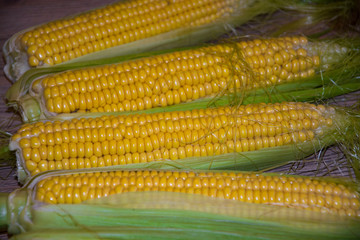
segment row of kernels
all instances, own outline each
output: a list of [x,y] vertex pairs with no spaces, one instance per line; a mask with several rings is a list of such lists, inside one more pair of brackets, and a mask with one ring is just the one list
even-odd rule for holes
[[[165,31],[170,28],[169,24],[176,24],[172,22],[166,22],[160,25],[154,24],[148,27],[134,30],[130,32],[125,32],[116,35],[92,42],[87,42],[72,50],[65,52],[53,53],[55,54],[47,56],[45,51],[41,48],[37,49],[34,55],[30,55],[28,61],[29,65],[33,67],[44,64],[52,65],[61,63],[93,52],[98,51],[117,46],[123,44],[152,36]],[[51,46],[53,47],[52,51],[57,52],[58,49],[63,49],[58,47],[57,43],[52,43]]]
[[[57,81],[60,85],[49,84],[49,86],[44,88],[43,96],[47,99],[59,96],[65,97],[69,94],[76,93],[83,93],[108,89],[112,89],[116,87],[121,88],[128,88],[136,85],[143,84],[152,88],[156,89],[155,83],[159,84],[157,88],[160,88],[159,81],[151,81],[147,80],[146,83],[140,83],[145,81],[147,74],[144,70],[136,70],[129,72],[124,72],[120,74],[113,74],[106,76],[108,77],[103,76],[98,79],[94,79],[94,81],[90,81],[84,80],[65,83],[65,80],[61,82]],[[175,76],[170,80],[163,80],[167,87],[164,91],[167,89],[176,89],[185,84],[191,85],[201,83],[209,82],[212,76],[216,78],[226,78],[229,74],[228,67],[218,65],[208,70],[187,71]],[[144,92],[150,91],[150,88]],[[178,80],[179,84],[175,84]]]
[[[33,45],[33,40],[37,39],[48,34],[49,34],[51,41],[63,40],[63,36],[67,37],[70,35],[74,35],[74,32],[79,33],[83,32],[87,32],[93,28],[102,27],[105,25],[109,25],[112,22],[122,21],[121,17],[122,18],[126,18],[130,15],[136,15],[137,11],[133,8],[134,9],[129,9],[121,11],[118,13],[113,13],[117,16],[111,20],[114,20],[106,22],[100,17],[96,17],[97,21],[94,21],[94,19],[87,19],[77,25],[70,26],[66,26],[56,29],[56,23],[61,25],[63,22],[67,22],[67,20],[61,20],[50,23],[45,25],[49,25],[49,27],[52,27],[52,31],[41,31],[42,29],[41,27],[34,30],[26,33],[23,38],[27,41],[22,42],[29,46]],[[166,6],[167,5],[165,1],[163,1],[158,4],[149,3],[148,8],[144,8],[145,12],[142,13],[146,15],[146,13],[152,9],[157,12],[158,17],[161,17],[158,10]],[[89,17],[89,14],[85,13],[86,14],[82,14],[83,18],[87,16]],[[152,18],[151,16],[147,18],[152,22]],[[98,9],[93,12],[98,12]],[[114,19],[117,17],[119,19]],[[103,31],[104,33],[107,31]],[[126,25],[122,26],[125,27]],[[97,14],[94,15],[97,16]],[[50,28],[47,29],[50,30]]]
[[[65,98],[58,96],[54,98],[50,98],[46,100],[46,106],[49,112],[62,113],[68,113],[83,110],[92,111],[93,107],[98,110],[106,106],[106,105],[119,104],[116,109],[124,109],[125,111],[136,110],[141,110],[159,106],[167,106],[190,100],[195,100],[217,91],[221,88],[217,87],[217,82],[212,85],[208,84],[195,86],[186,86],[177,90],[169,91],[158,95],[144,96],[143,98],[139,98],[137,94],[145,94],[145,91],[138,92],[137,90],[132,91],[128,88],[127,94],[123,93],[122,89],[113,90],[106,89],[103,91],[89,92],[77,94],[77,93],[64,97]],[[152,94],[149,90],[147,94]],[[119,98],[123,99],[125,100],[119,100]]]
[[[51,87],[63,84],[67,82],[94,80],[103,76],[107,76],[135,70],[145,69],[147,74],[151,73],[148,67],[154,67],[165,62],[169,64],[172,62],[175,64],[177,62],[188,59],[194,59],[194,60],[203,56],[204,52],[200,50],[190,50],[171,53],[150,57],[135,60],[123,63],[116,64],[78,70],[68,71],[63,73],[51,75],[42,79],[41,83],[43,88],[47,87]],[[208,61],[214,62],[208,55],[207,59],[203,65],[207,66]],[[176,64],[176,68],[178,68],[178,64]]]
[[[133,71],[130,73],[113,74],[106,76],[108,77],[103,76],[93,81],[82,80],[80,81],[73,81],[65,83],[67,79],[61,80],[62,77],[52,78],[53,81],[46,81],[47,87],[44,87],[43,94],[46,100],[51,97],[56,97],[60,95],[64,97],[74,92],[86,92],[99,91],[103,89],[110,89],[115,88],[118,83],[125,84],[130,84],[138,81],[133,81],[139,79],[140,81],[145,79],[146,73],[143,69],[138,71]],[[193,73],[189,75],[196,83],[196,79],[198,79],[200,83],[210,80],[207,78],[215,74],[209,73],[209,74],[199,70],[197,74]],[[227,68],[222,67],[221,69],[219,66],[220,72],[216,67],[217,74],[221,77],[223,76],[222,71],[224,74],[228,74]],[[179,75],[177,79],[185,83],[185,76]],[[86,72],[85,70],[80,72],[79,71],[75,72],[80,74]],[[126,76],[121,77],[121,74],[126,74]],[[128,86],[117,86],[121,88]],[[151,88],[152,87],[151,82],[149,82]]]
[[[124,121],[121,122],[114,118],[105,122],[105,126],[103,121],[96,121],[86,122],[85,127],[81,121],[69,123],[54,124],[55,130],[51,124],[44,125],[32,128],[32,130],[25,130],[13,136],[12,140],[18,140],[21,147],[25,147],[36,146],[37,139],[38,137],[41,143],[46,143],[48,137],[52,142],[65,140],[63,141],[67,142],[72,138],[79,133],[82,136],[87,136],[89,131],[94,131],[99,133],[99,138],[103,139],[115,137],[118,138],[128,134],[136,129],[132,128],[126,128],[125,125],[132,126],[131,121],[124,125]],[[283,131],[309,129],[316,129],[321,125],[331,126],[333,123],[331,118],[320,118],[320,121],[305,118],[301,120],[292,120],[288,123],[281,121],[275,124],[276,120],[275,115],[263,118],[259,115],[259,120],[247,117],[237,118],[235,122],[231,116],[225,122],[212,119],[208,117],[196,119],[191,119],[187,118],[174,121],[170,120],[165,121],[161,131],[174,131],[200,129],[208,128],[210,127],[216,129],[223,127],[228,129],[245,127],[252,132],[255,124],[256,129],[261,129],[261,132],[267,132],[269,133]],[[134,127],[138,127],[137,136],[146,136],[144,135],[160,132],[160,126],[157,121],[153,122],[144,122],[139,125],[134,125]],[[82,133],[77,131],[82,129]],[[279,124],[286,124],[280,126]],[[119,125],[123,127],[118,128]]]
[[[148,162],[167,159],[174,160],[192,157],[198,157],[213,156],[236,152],[243,152],[259,150],[263,148],[280,146],[298,142],[302,142],[313,139],[314,135],[311,131],[301,131],[288,134],[284,134],[271,137],[258,137],[251,139],[225,140],[206,142],[205,140],[200,144],[204,145],[198,145],[198,139],[187,145],[178,141],[166,141],[153,135],[151,138],[114,141],[108,141],[93,143],[89,142],[81,143],[64,143],[60,145],[48,146],[34,149],[28,148],[23,149],[23,156],[27,169],[33,174],[44,171],[56,169],[73,169],[87,167],[100,167],[121,164],[129,164],[143,162]],[[78,159],[89,159],[88,163],[83,161],[77,165]],[[69,157],[73,164],[67,164]]]
[[[98,198],[120,193],[140,191],[156,191],[179,192],[191,194],[201,194],[205,196],[237,200],[244,202],[287,206],[326,212],[336,213],[341,215],[356,216],[360,213],[357,208],[348,208],[346,205],[342,206],[343,205],[340,198],[338,198],[332,202],[328,201],[332,198],[325,199],[320,196],[317,196],[305,194],[298,194],[269,191],[243,190],[233,190],[228,187],[221,189],[214,187],[210,188],[178,187],[182,185],[180,182],[174,187],[164,185],[160,178],[158,186],[149,187],[147,186],[140,188],[132,185],[128,187],[118,186],[113,189],[109,187],[102,187],[90,188],[87,186],[83,186],[79,188],[69,187],[60,190],[56,195],[51,192],[45,192],[39,189],[37,197],[38,199],[52,204],[71,203],[79,203],[86,200]],[[139,179],[139,184],[141,184],[142,179]],[[57,189],[60,188],[56,186],[53,188]]]
[[243,49],[252,48],[256,51],[253,52],[257,55],[259,55],[266,52],[266,50],[270,48],[274,51],[279,51],[281,48],[286,49],[291,49],[299,45],[303,46],[307,44],[307,40],[305,37],[301,37],[293,36],[295,37],[290,37],[271,39],[258,39],[246,41],[243,41],[237,44],[239,47]]
[[35,136],[24,137],[19,140],[19,146],[22,148],[27,147],[38,148],[42,144],[50,145],[73,142],[81,142],[90,141],[94,142],[114,139],[119,140],[125,138],[129,139],[133,138],[144,137],[154,134],[163,133],[177,133],[187,131],[199,130],[208,131],[207,135],[216,135],[216,132],[222,131],[231,138],[233,136],[237,136],[243,138],[257,136],[273,136],[277,134],[302,130],[316,129],[321,125],[332,125],[331,119],[321,118],[321,121],[314,119],[305,118],[297,120],[287,119],[283,119],[283,115],[277,114],[272,117],[270,114],[270,119],[265,118],[268,122],[262,120],[259,114],[260,121],[254,118],[242,117],[233,119],[233,116],[209,117],[197,118],[193,119],[189,118],[176,120],[166,120],[162,119],[152,122],[145,122],[141,125],[134,125],[126,126],[115,121],[112,124],[109,120],[105,127],[95,121],[86,124],[85,128],[76,128],[76,125],[71,125],[71,129],[64,125],[66,129],[62,129],[62,124],[54,124],[55,128],[41,128],[43,129],[33,128],[38,130]]
[[[253,70],[254,68],[254,72],[258,72],[256,70],[260,68],[263,69],[268,69],[270,70],[266,70],[267,75],[270,75],[272,73],[276,75],[278,68],[286,70],[287,72],[295,74],[300,73],[318,66],[320,64],[319,61],[318,56],[308,57],[300,57],[289,61],[285,61],[281,55],[277,55],[273,56],[254,56],[246,58],[246,61]],[[271,73],[270,69],[272,69]]]
[[[76,28],[80,24],[88,22],[91,19],[100,19],[104,16],[103,12],[106,12],[105,16],[109,16],[111,14],[115,14],[114,12],[127,8],[131,8],[145,4],[151,3],[151,1],[142,1],[144,3],[138,4],[140,1],[130,1],[124,3],[122,2],[107,6],[101,9],[97,9],[90,12],[84,13],[77,16],[72,19],[57,20],[36,28],[32,31],[26,32],[22,38],[25,44],[30,37],[40,37],[41,34],[49,34],[50,32],[58,30],[69,27],[74,27],[77,33],[82,31]],[[99,20],[99,23],[101,26],[105,24]]]
[[[44,188],[46,184],[61,183],[62,187],[71,186],[78,186],[89,183],[87,178],[94,177],[99,178],[101,180],[111,177],[129,177],[134,176],[139,177],[156,176],[169,178],[171,177],[180,178],[184,180],[188,178],[201,178],[205,187],[206,186],[212,186],[216,185],[218,178],[222,186],[231,186],[235,189],[240,188],[284,191],[303,192],[316,192],[320,194],[337,195],[343,195],[349,198],[357,198],[357,194],[350,189],[341,184],[334,182],[328,182],[316,178],[314,179],[308,177],[292,176],[281,176],[263,175],[254,173],[240,172],[196,172],[188,171],[140,170],[126,170],[124,171],[96,172],[92,172],[77,174],[72,174],[69,176],[58,176],[43,180],[37,185]],[[91,186],[97,186],[96,183],[92,182]],[[105,185],[110,186],[111,184],[107,182]],[[208,180],[212,178],[210,185]]]
[[[104,121],[110,123],[110,118],[113,123],[111,126],[115,128],[119,124],[125,123],[128,126],[138,123],[138,118],[142,119],[140,123],[141,125],[147,122],[158,121],[162,119],[168,120],[172,119],[175,120],[183,118],[190,119],[194,118],[215,117],[219,115],[225,115],[228,120],[232,123],[243,124],[265,123],[286,120],[299,120],[304,119],[304,117],[314,120],[318,119],[321,123],[325,122],[328,126],[332,125],[331,113],[333,115],[333,109],[322,106],[315,107],[315,105],[302,103],[289,103],[285,104],[276,104],[260,105],[263,107],[258,108],[256,104],[253,105],[241,106],[234,108],[224,108],[192,110],[193,111],[158,113],[147,116],[145,119],[143,115],[134,115],[130,117],[118,116],[106,117],[94,119],[74,119],[70,121],[59,122],[59,121],[53,123],[50,121],[44,122],[39,122],[35,124],[24,124],[13,137],[14,140],[20,137],[25,137],[35,135],[41,133],[47,133],[55,131],[60,131],[70,129],[78,129],[87,128],[87,123],[91,128],[103,126]],[[311,123],[316,121],[304,120],[305,128]],[[321,114],[327,114],[326,118],[322,117]],[[234,117],[238,118],[240,120],[234,121]],[[52,129],[54,125],[56,129]]]
[[[256,120],[261,121],[261,118],[267,119],[265,115],[272,114],[281,114],[282,111],[284,115],[288,110],[292,120],[303,119],[304,115],[310,118],[318,118],[322,114],[329,112],[329,115],[335,113],[334,108],[321,105],[316,105],[308,103],[298,102],[284,102],[282,103],[270,103],[268,104],[264,103],[241,105],[234,107],[224,107],[201,109],[196,109],[190,110],[159,113],[149,114],[151,115],[140,114],[136,114],[128,116],[104,116],[92,119],[85,118],[60,121],[51,121],[39,122],[32,124],[27,123],[22,125],[18,132],[22,132],[30,130],[36,127],[40,127],[45,126],[51,129],[56,125],[56,131],[61,131],[63,127],[71,123],[74,124],[81,124],[76,127],[68,127],[71,128],[88,128],[82,123],[94,122],[88,126],[95,127],[94,123],[97,122],[99,128],[104,125],[103,124],[109,121],[115,121],[119,124],[125,123],[127,127],[138,123],[143,124],[146,122],[158,121],[163,119],[166,120],[176,120],[184,118],[196,118],[209,117],[223,115],[230,115],[241,117],[254,114]],[[64,126],[57,126],[60,124]]]

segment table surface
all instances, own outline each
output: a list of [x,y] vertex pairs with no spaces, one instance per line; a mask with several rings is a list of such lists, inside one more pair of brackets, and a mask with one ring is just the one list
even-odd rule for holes
[[[114,0],[78,0],[76,1],[70,0],[0,0],[0,46],[2,47],[6,40],[19,31],[35,25],[60,18],[109,3],[114,2]],[[275,171],[283,171],[289,173],[296,172],[297,174],[323,176],[323,175],[338,176],[347,176],[351,175],[351,171],[347,166],[347,162],[340,151],[337,148],[333,147],[326,151],[321,161],[318,160],[318,156],[322,156],[323,152],[317,154],[310,157],[305,161],[292,163],[274,170]],[[20,118],[13,110],[8,108],[4,100],[5,93],[12,84],[5,76],[3,71],[4,59],[0,57],[0,129],[13,133],[20,124]],[[16,177],[16,169],[9,167],[0,167],[0,192],[10,192],[19,187]],[[350,105],[359,99],[359,93],[353,93],[345,96],[337,97],[333,103],[341,105]],[[0,239],[6,239],[9,237],[6,232],[0,232]],[[2,56],[2,48],[0,53]]]

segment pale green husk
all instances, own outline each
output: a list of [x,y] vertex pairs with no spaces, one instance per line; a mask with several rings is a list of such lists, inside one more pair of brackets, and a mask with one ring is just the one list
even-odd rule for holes
[[[227,239],[239,238],[243,239],[358,239],[359,218],[333,215],[329,213],[324,213],[259,204],[254,204],[190,194],[162,192],[135,192],[116,194],[101,198],[87,201],[80,204],[70,204],[48,205],[34,201],[32,191],[38,182],[47,177],[72,173],[81,173],[87,171],[81,170],[41,174],[28,183],[23,189],[16,191],[9,196],[8,213],[9,232],[14,234],[24,232],[26,234],[13,236],[14,238],[39,237],[39,239],[67,237],[76,239],[111,238],[138,239],[185,239],[199,237],[214,239],[222,238]],[[339,182],[339,179],[327,179],[327,181]],[[111,170],[122,170],[118,166]],[[351,182],[342,182],[347,185],[351,185]],[[91,171],[104,171],[101,169],[95,169]]]

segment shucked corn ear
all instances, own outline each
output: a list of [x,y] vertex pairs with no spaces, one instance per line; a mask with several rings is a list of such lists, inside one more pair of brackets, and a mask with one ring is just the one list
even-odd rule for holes
[[73,18],[53,22],[37,27],[23,34],[20,38],[21,45],[26,51],[29,66],[33,67],[58,64],[87,54],[156,35],[186,26],[197,26],[207,24],[229,15],[235,10],[236,12],[239,2],[234,0],[220,1],[213,0],[197,1],[183,1],[179,0],[169,1],[144,0],[142,1],[121,1],[103,8],[82,14]]
[[[245,222],[239,219],[257,220],[251,224],[245,224],[249,227],[254,224],[264,225],[267,220],[271,222],[272,230],[277,226],[274,222],[285,224],[287,232],[291,232],[292,227],[301,228],[308,227],[307,231],[318,230],[332,232],[344,234],[341,230],[345,225],[347,234],[354,234],[351,230],[354,224],[359,226],[360,203],[356,186],[335,179],[280,175],[230,171],[225,172],[211,171],[127,170],[116,168],[104,171],[100,169],[92,170],[54,172],[41,175],[33,179],[22,189],[10,194],[6,205],[6,194],[1,196],[1,226],[8,224],[10,233],[22,231],[39,231],[49,229],[93,229],[92,233],[96,232],[97,227],[117,228],[136,227],[144,228],[159,227],[174,229],[195,226],[189,222],[199,219],[216,220],[218,224],[208,226],[200,221],[196,226],[204,230],[211,226],[212,230],[222,229],[221,219],[225,221],[228,232],[235,220],[235,229],[240,229]],[[332,223],[324,229],[320,222]],[[338,230],[333,229],[334,222]],[[129,213],[133,217],[126,217]]]
[[273,205],[281,205],[288,207],[300,208],[352,216],[360,216],[360,207],[359,196],[356,191],[350,189],[341,184],[329,183],[317,179],[281,176],[264,176],[259,174],[230,172],[206,172],[180,171],[138,170],[132,171],[124,171],[102,172],[66,175],[47,178],[39,182],[35,190],[35,200],[52,204],[76,204],[88,200],[128,192],[155,191],[181,192],[235,200],[252,203],[259,203]]
[[349,10],[353,5],[352,0],[327,2],[318,1],[307,3],[300,0],[293,0],[289,1],[279,0],[260,1],[256,0],[173,0],[169,1],[161,0],[123,0],[107,6],[73,16],[29,28],[14,35],[4,44],[3,51],[7,64],[3,70],[11,80],[16,80],[25,73],[38,75],[93,64],[97,61],[101,63],[103,58],[144,52],[159,49],[168,49],[181,46],[187,46],[213,39],[261,14],[270,13],[280,9],[297,14],[301,21],[296,24],[286,28],[286,32],[305,25],[310,25],[320,21],[323,23],[335,19]]
[[169,1],[159,0],[129,0],[125,1],[119,1],[104,7],[30,28],[14,35],[4,46],[4,51],[8,64],[5,69],[9,78],[15,80],[30,68],[47,67],[64,63],[82,62],[91,59],[98,59],[107,56],[116,56],[160,48],[167,48],[176,46],[187,45],[213,38],[228,31],[227,23],[234,26],[244,23],[260,13],[272,11],[275,6],[269,9],[264,9],[254,0],[173,0]]
[[[252,90],[276,86],[285,86],[310,79],[316,78],[318,86],[324,84],[328,81],[327,76],[323,77],[324,71],[329,70],[329,65],[342,62],[351,50],[338,44],[321,42],[310,42],[304,37],[296,36],[271,39],[255,39],[198,48],[189,50],[177,51],[127,62],[63,72],[39,78],[32,82],[30,88],[19,89],[21,82],[16,83],[8,92],[8,98],[9,104],[19,108],[24,120],[31,121],[57,116],[62,114],[92,112],[116,112],[148,110],[159,107],[165,107],[205,99],[209,99],[229,93],[234,93],[240,99]],[[339,85],[346,77],[350,78],[355,76],[340,76],[331,77]],[[296,84],[294,89],[302,87]]]
[[[334,142],[328,138],[346,122],[341,114],[337,113],[334,108],[321,105],[316,106],[308,103],[293,103],[286,102],[273,104],[250,104],[246,106],[209,108],[189,111],[178,111],[162,113],[112,116],[104,116],[97,118],[87,118],[58,121],[47,121],[24,125],[12,137],[9,150],[16,150],[18,161],[19,181],[41,172],[51,170],[103,167],[115,165],[122,165],[132,167],[193,168],[212,169],[228,167],[240,167],[240,169],[258,169],[272,167],[310,154],[323,145]],[[261,158],[261,152],[269,150],[266,160]],[[274,158],[269,160],[271,153]]]

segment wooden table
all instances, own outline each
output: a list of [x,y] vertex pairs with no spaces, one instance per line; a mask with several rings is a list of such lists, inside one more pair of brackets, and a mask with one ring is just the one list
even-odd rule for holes
[[[109,3],[114,2],[114,0],[44,0],[0,0],[0,46],[2,47],[6,40],[19,31],[38,24],[53,20]],[[346,161],[343,157],[341,152],[337,151],[336,148],[332,148],[324,155],[324,160],[320,162],[313,156],[306,161],[290,164],[275,170],[278,171],[292,172],[296,170],[296,174],[315,175],[349,176],[349,170]],[[3,72],[4,60],[2,57],[0,60],[0,93],[1,97],[0,104],[0,122],[1,130],[5,130],[11,133],[20,125],[20,118],[12,109],[8,109],[3,99],[7,89],[11,86],[11,82],[6,78]],[[15,169],[8,167],[0,167],[0,192],[10,192],[20,187],[17,182]],[[347,104],[349,105],[358,99],[358,93],[336,98],[336,103],[342,105]],[[6,239],[9,237],[6,232],[0,233],[0,239]]]

